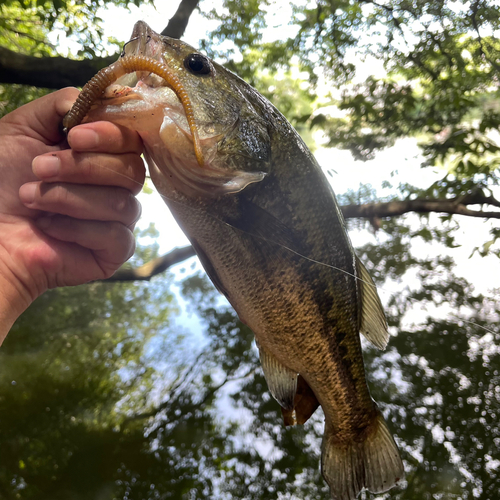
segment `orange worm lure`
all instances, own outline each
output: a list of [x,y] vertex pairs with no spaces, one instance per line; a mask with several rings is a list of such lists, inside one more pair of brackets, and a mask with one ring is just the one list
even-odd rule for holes
[[138,55],[124,56],[109,66],[101,70],[85,85],[71,109],[63,119],[63,126],[66,133],[75,126],[80,124],[96,100],[100,98],[105,89],[123,75],[137,71],[148,71],[164,79],[179,99],[183,107],[193,139],[195,154],[199,165],[204,167],[204,160],[191,102],[187,93],[179,78],[164,64],[147,56]]

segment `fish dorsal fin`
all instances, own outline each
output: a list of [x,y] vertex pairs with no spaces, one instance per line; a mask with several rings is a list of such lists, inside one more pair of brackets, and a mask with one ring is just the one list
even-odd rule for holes
[[387,328],[387,324],[383,308],[374,283],[369,273],[357,256],[356,263],[361,300],[360,301],[360,331],[373,345],[384,351],[389,339],[389,334]]
[[297,389],[297,382],[298,374],[294,371],[288,368],[278,361],[272,354],[257,343],[259,348],[261,364],[268,387],[272,395],[283,408],[287,410],[293,410],[294,406],[294,400]]

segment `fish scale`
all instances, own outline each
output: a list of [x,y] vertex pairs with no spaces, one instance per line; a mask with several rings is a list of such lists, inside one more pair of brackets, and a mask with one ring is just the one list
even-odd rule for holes
[[[271,352],[285,365],[303,375],[319,399],[328,421],[335,429],[340,441],[347,441],[358,437],[358,429],[351,423],[357,421],[356,416],[362,414],[364,424],[368,414],[372,418],[375,407],[365,382],[357,324],[346,313],[346,308],[343,303],[349,304],[356,300],[356,288],[351,279],[349,291],[344,284],[344,274],[307,261],[301,261],[301,271],[297,273],[295,264],[287,269],[277,267],[274,263],[285,263],[290,259],[287,250],[268,242],[257,241],[247,234],[234,238],[235,229],[220,224],[214,217],[208,216],[204,218],[194,214],[177,204],[171,204],[174,215],[187,235],[196,235],[195,248],[207,241],[202,250],[205,254],[215,256],[210,260],[216,269],[229,270],[228,274],[218,273],[216,280],[232,290],[228,297],[243,318],[252,328],[260,344]],[[323,291],[328,286],[332,286],[331,274],[337,274],[340,278],[340,293],[331,292],[335,299]],[[319,276],[307,294],[303,293],[304,275],[309,281],[314,273],[311,268],[316,268]],[[333,300],[331,307],[321,313],[322,303],[327,296]],[[329,329],[328,313],[337,319],[337,326]],[[272,255],[273,259],[261,259],[264,245],[269,247],[267,254]],[[349,333],[342,333],[343,340],[339,343],[335,329],[343,328]],[[290,343],[290,336],[302,338],[304,342]],[[286,312],[291,309],[296,312],[291,318]],[[239,257],[238,267],[234,261],[235,255]],[[326,353],[324,357],[318,357],[318,352]],[[349,253],[345,260],[352,261]],[[224,241],[222,248],[217,242]],[[252,250],[251,245],[260,247]],[[256,304],[251,309],[248,304]],[[255,278],[258,272],[260,279]]]

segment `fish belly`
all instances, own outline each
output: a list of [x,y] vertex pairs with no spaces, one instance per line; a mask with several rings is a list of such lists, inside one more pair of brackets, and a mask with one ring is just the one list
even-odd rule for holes
[[[258,343],[273,355],[281,364],[303,376],[315,393],[328,419],[340,430],[344,428],[343,421],[358,422],[355,413],[365,416],[374,412],[374,404],[369,394],[365,379],[359,335],[357,331],[357,296],[352,277],[342,272],[311,261],[277,244],[239,230],[196,208],[171,204],[172,211],[191,241],[211,279],[219,290],[226,295],[243,322],[253,330]],[[352,261],[347,253],[344,260]],[[338,267],[344,264],[341,258]]]

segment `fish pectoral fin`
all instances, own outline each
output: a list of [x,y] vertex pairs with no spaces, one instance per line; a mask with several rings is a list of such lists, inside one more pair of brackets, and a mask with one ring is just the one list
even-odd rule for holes
[[297,384],[298,374],[281,363],[267,350],[257,343],[259,350],[261,364],[268,387],[272,395],[285,410],[293,411],[294,407],[294,401],[297,390]]
[[190,238],[191,243],[200,261],[208,276],[214,285],[217,290],[222,294],[229,300],[229,293],[222,283],[217,272],[208,256],[199,243],[194,238]]
[[305,424],[319,406],[319,403],[314,393],[304,378],[299,373],[297,384],[297,389],[294,401],[294,406],[293,410],[281,408],[285,426],[301,425]]
[[374,283],[369,273],[357,256],[356,258],[357,276],[361,281],[358,280],[361,298],[360,317],[359,328],[361,333],[377,348],[384,350],[389,340],[389,335],[384,311]]
[[322,456],[321,463],[322,473],[330,488],[332,500],[355,500],[361,490],[365,488],[373,493],[382,493],[396,485],[404,477],[404,470],[398,449],[382,415],[377,411],[376,417],[363,440],[353,440],[349,442],[342,442],[330,427],[325,426],[325,432],[322,444]]
[[239,197],[239,212],[234,216],[226,218],[225,222],[231,226],[245,233],[263,241],[288,248],[294,248],[296,245],[296,236],[293,230],[268,211],[267,209],[260,206],[254,201],[243,195]]

